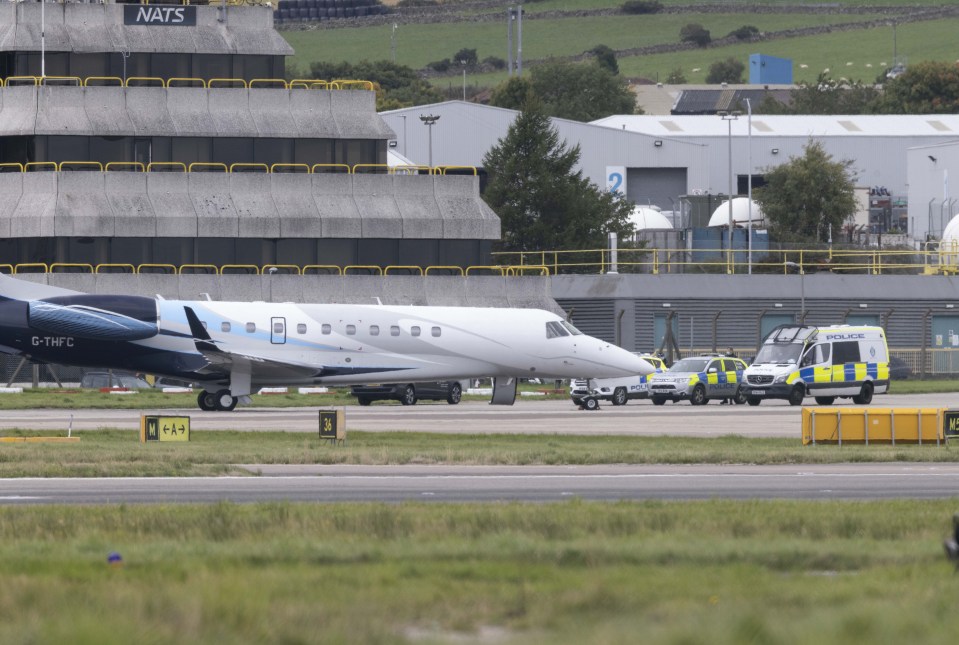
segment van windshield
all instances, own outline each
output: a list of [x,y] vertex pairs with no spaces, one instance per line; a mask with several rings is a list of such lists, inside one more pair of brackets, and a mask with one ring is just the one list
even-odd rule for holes
[[804,345],[797,343],[790,343],[788,344],[769,344],[763,345],[752,364],[770,364],[797,363]]

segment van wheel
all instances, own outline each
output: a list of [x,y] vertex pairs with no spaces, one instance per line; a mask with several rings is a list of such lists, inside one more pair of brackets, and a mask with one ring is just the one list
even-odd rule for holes
[[371,404],[371,399],[370,399],[366,397],[358,397],[357,400],[359,405],[362,406],[370,406]]
[[701,384],[695,386],[693,391],[690,397],[690,403],[693,405],[704,405],[709,401],[706,397],[706,392],[705,387]]
[[592,397],[588,397],[582,400],[582,406],[587,410],[593,411],[599,409],[599,402],[597,398]]
[[814,397],[817,404],[825,406],[831,405],[835,402],[835,397]]
[[852,396],[854,403],[859,404],[866,405],[870,404],[873,398],[873,393],[874,389],[871,382],[867,382],[863,384],[861,392],[858,396]]
[[732,399],[735,404],[740,405],[747,403],[747,398],[740,386],[736,391],[736,392]]
[[790,392],[788,398],[789,405],[796,406],[801,405],[805,396],[805,387],[801,384],[797,384]]
[[653,405],[660,406],[664,405],[666,401],[666,399],[662,397],[652,397],[651,400],[653,404]]
[[615,389],[613,393],[611,401],[614,406],[621,406],[627,404],[627,396],[625,388],[621,387]]
[[760,405],[761,401],[762,401],[760,398],[756,397],[750,397],[746,400],[749,405],[754,407]]

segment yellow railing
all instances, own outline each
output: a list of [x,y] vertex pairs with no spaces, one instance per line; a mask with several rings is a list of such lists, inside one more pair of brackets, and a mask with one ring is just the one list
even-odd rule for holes
[[103,263],[94,265],[86,263],[56,262],[51,264],[41,263],[0,264],[0,271],[12,274],[33,273],[62,273],[66,272],[96,274],[120,273],[129,274],[207,274],[212,275],[235,274],[262,275],[296,275],[300,276],[323,275],[365,275],[388,276],[404,275],[427,276],[449,275],[458,277],[488,275],[501,276],[548,275],[548,268],[543,266],[494,266],[480,265],[463,268],[455,265],[390,265],[383,267],[376,265],[312,265],[272,264],[261,265],[251,264],[228,264],[220,265],[197,263],[177,265],[169,263],[144,263],[137,265],[125,263]]
[[[172,171],[187,172],[245,172],[318,174],[325,173],[358,174],[385,174],[401,176],[414,175],[442,175],[441,168],[432,168],[428,166],[410,165],[390,166],[386,164],[359,164],[351,165],[343,163],[319,163],[311,165],[304,163],[280,163],[268,164],[260,162],[239,162],[228,165],[217,162],[193,162],[188,165],[182,162],[151,162],[145,165],[141,162],[131,161],[113,161],[104,163],[97,161],[36,161],[23,164],[14,162],[0,163],[0,172],[30,172],[40,170],[58,171],[87,170],[112,171],[125,170],[139,172],[168,172]],[[475,167],[456,167],[472,169],[475,176]]]
[[288,82],[284,79],[272,78],[259,78],[248,81],[237,78],[215,78],[207,80],[194,77],[172,77],[167,79],[153,76],[134,76],[124,79],[113,76],[91,76],[87,77],[69,76],[47,76],[15,75],[0,79],[0,87],[24,85],[32,86],[69,84],[80,87],[110,85],[133,87],[147,85],[167,88],[178,87],[198,87],[209,88],[226,87],[255,88],[259,87],[287,89],[358,90],[373,91],[375,87],[372,81],[364,80],[338,79],[331,81],[316,79],[297,79]]
[[[721,249],[658,248],[618,249],[616,267],[618,273],[731,274],[782,274],[841,273],[878,275],[891,273],[904,274],[959,274],[959,247],[948,251],[929,248],[924,250],[835,249],[785,249],[753,250],[751,264],[745,249],[735,249],[732,255]],[[547,268],[550,274],[602,274],[613,270],[612,253],[609,249],[586,249],[581,250],[492,253],[497,264],[526,272]]]

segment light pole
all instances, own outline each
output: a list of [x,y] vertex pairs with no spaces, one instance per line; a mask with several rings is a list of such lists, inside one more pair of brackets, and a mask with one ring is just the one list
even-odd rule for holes
[[433,165],[432,156],[432,126],[440,119],[440,115],[434,115],[430,114],[428,115],[420,115],[420,120],[428,127],[429,155],[429,166],[432,170]]
[[729,183],[728,203],[729,205],[728,228],[728,252],[729,256],[728,265],[728,273],[734,273],[734,266],[733,262],[734,258],[732,251],[733,229],[733,177],[732,154],[732,122],[739,119],[740,112],[736,111],[731,112],[721,111],[718,113],[721,118],[728,123],[728,161]]
[[751,275],[752,271],[751,259],[752,253],[752,170],[751,147],[751,119],[752,115],[750,99],[745,99],[747,108],[747,177],[748,220],[747,225],[747,258],[748,274]]
[[398,25],[395,23],[393,23],[391,33],[391,60],[394,64],[396,61],[396,41],[395,36]]
[[801,290],[801,312],[799,320],[799,324],[804,324],[805,320],[804,278],[804,270],[802,265],[798,263],[790,261],[786,261],[784,266],[797,269],[800,276]]
[[463,101],[466,102],[466,72],[467,60],[461,60],[463,75]]

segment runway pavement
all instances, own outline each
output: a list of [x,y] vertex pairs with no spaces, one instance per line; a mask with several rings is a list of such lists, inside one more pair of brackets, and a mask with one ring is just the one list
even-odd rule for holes
[[[711,403],[696,408],[685,402],[654,407],[649,401],[633,401],[622,407],[603,404],[600,410],[592,412],[579,409],[568,400],[538,401],[523,400],[512,406],[492,406],[484,402],[469,401],[453,406],[443,403],[420,403],[412,407],[390,403],[368,406],[346,406],[346,425],[351,430],[484,434],[501,433],[551,434],[671,435],[708,437],[735,434],[751,437],[799,437],[801,430],[801,408],[782,401],[768,401],[757,407]],[[277,430],[293,432],[316,432],[318,427],[317,408],[238,408],[232,412],[202,412],[196,408],[177,410],[11,410],[0,413],[0,429],[91,430],[106,428],[138,429],[141,414],[184,414],[191,417],[191,428],[195,430]],[[959,407],[958,392],[947,394],[896,395],[876,396],[871,407]],[[840,399],[836,405],[852,405]]]
[[755,499],[863,500],[902,498],[921,499],[954,497],[959,489],[959,464],[888,464],[863,464],[743,466],[698,465],[486,467],[464,466],[249,466],[259,477],[172,478],[0,479],[0,504],[206,503],[219,501],[248,502],[280,501],[319,502],[392,502],[413,501],[436,502],[553,502],[575,498],[604,501],[632,500]]
[[[939,463],[749,466],[692,465],[495,467],[457,466],[245,466],[251,476],[206,478],[0,479],[0,504],[178,503],[278,501],[436,501],[440,502],[513,501],[549,502],[577,497],[590,500],[693,499],[838,499],[939,498],[959,495],[959,464]],[[782,402],[765,402],[759,407],[711,404],[697,408],[685,403],[654,406],[647,401],[634,401],[620,408],[607,404],[595,412],[580,410],[567,401],[521,401],[511,408],[467,401],[455,406],[444,404],[345,406],[348,430],[453,433],[487,433],[663,435],[706,437],[733,434],[754,437],[801,437],[801,409]],[[0,429],[17,428],[84,431],[105,428],[138,429],[140,414],[188,414],[194,431],[219,430],[317,432],[317,408],[241,408],[231,413],[184,410],[40,410],[4,411],[0,416]],[[871,407],[959,407],[959,393],[879,396]]]

